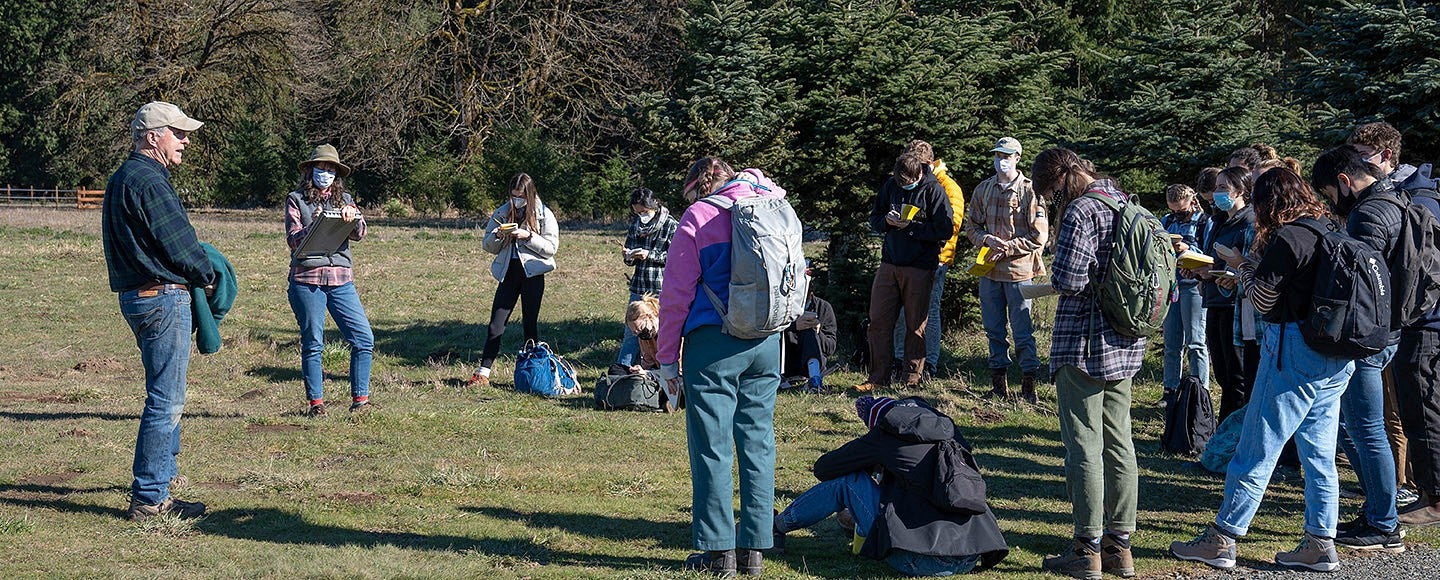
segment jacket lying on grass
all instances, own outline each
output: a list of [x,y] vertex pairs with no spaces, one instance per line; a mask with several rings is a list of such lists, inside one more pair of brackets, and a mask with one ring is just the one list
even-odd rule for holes
[[231,264],[225,256],[209,243],[199,242],[215,274],[214,281],[215,291],[207,297],[203,288],[192,288],[192,314],[196,345],[201,354],[212,354],[221,349],[222,340],[217,327],[231,308],[238,293],[238,286],[235,273]]
[[858,554],[871,559],[885,559],[892,550],[903,550],[923,555],[944,556],[981,555],[976,571],[992,567],[1005,558],[1009,551],[995,518],[985,502],[985,485],[970,456],[969,445],[956,429],[952,420],[929,406],[924,400],[914,396],[895,402],[868,433],[818,458],[813,472],[822,482],[860,471],[882,470],[880,504],[874,523]]

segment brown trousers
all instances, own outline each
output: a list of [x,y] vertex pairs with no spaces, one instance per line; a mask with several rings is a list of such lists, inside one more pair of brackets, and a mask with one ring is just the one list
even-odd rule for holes
[[908,384],[920,381],[925,357],[925,328],[929,311],[929,302],[936,270],[899,266],[881,263],[876,272],[871,290],[869,309],[870,322],[867,335],[869,345],[870,363],[868,382],[874,385],[886,385],[890,384],[891,346],[902,305],[905,313],[904,368],[904,381]]
[[1385,369],[1382,374],[1384,389],[1384,423],[1395,460],[1397,475],[1397,488],[1411,485],[1408,452],[1408,441],[1403,429],[1397,404],[1394,364]]

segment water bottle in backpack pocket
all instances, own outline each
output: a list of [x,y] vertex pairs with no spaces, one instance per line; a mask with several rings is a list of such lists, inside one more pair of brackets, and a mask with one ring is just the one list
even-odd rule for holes
[[573,367],[562,357],[552,351],[547,343],[531,341],[527,341],[518,354],[514,374],[514,387],[518,392],[534,394],[550,397],[573,395],[579,393],[579,388]]

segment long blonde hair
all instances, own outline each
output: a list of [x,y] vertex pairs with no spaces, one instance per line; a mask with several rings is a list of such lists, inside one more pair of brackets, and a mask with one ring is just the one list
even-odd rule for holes
[[525,208],[521,209],[511,204],[506,218],[506,222],[521,223],[523,214],[523,227],[527,230],[538,234],[539,227],[538,222],[538,215],[540,211],[540,200],[533,179],[527,174],[522,172],[515,175],[511,182],[507,195],[512,196],[515,191],[523,192],[526,202]]

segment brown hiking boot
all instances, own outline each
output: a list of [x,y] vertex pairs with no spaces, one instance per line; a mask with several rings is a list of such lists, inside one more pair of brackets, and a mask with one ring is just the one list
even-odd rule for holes
[[1440,503],[1428,505],[1422,504],[1423,500],[1419,500],[1407,506],[1399,515],[1399,523],[1404,525],[1418,527],[1426,527],[1440,525]]
[[1087,539],[1075,538],[1069,548],[1061,554],[1045,556],[1042,563],[1044,569],[1054,572],[1068,575],[1073,578],[1088,580],[1100,580],[1102,573],[1101,555],[1095,546]]
[[142,505],[132,499],[128,511],[128,518],[133,521],[142,521],[151,517],[162,515],[171,514],[183,519],[191,519],[200,517],[207,511],[203,503],[177,500],[172,497],[165,500],[161,503],[156,505]]
[[471,387],[487,387],[490,383],[488,376],[483,375],[478,372],[472,374],[469,378],[464,381],[464,386]]
[[992,389],[981,398],[988,399],[995,399],[993,398],[1005,399],[1009,397],[1008,388],[1008,369],[991,369],[991,379]]
[[1101,555],[1101,571],[1109,572],[1127,578],[1135,576],[1134,561],[1131,547],[1128,541],[1123,541],[1108,533],[1102,536],[1100,551]]
[[308,406],[304,413],[307,418],[316,418],[328,415],[328,413],[324,403],[316,403]]
[[1022,380],[1022,387],[1021,398],[1031,405],[1039,403],[1035,388],[1036,378],[1034,372],[1023,373]]

